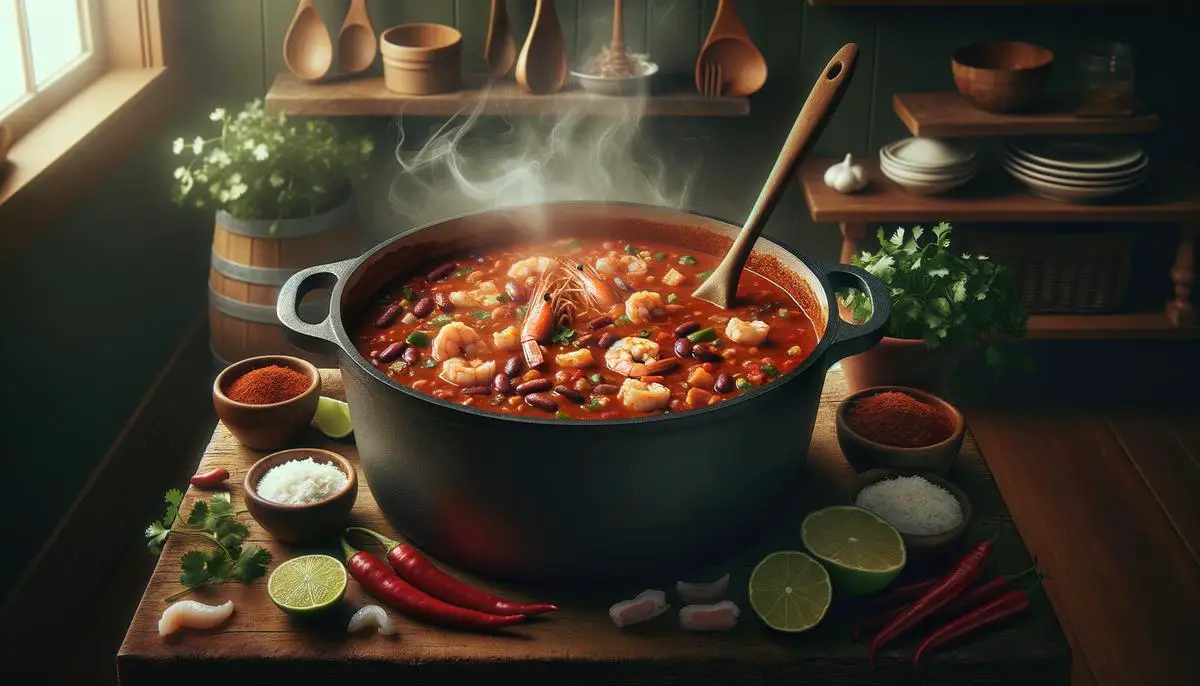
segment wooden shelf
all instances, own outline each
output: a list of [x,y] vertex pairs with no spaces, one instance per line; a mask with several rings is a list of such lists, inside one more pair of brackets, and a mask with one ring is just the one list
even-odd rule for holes
[[406,96],[386,89],[381,76],[314,84],[302,81],[288,71],[277,76],[266,97],[266,108],[272,113],[308,116],[450,116],[469,111],[485,100],[481,113],[487,115],[533,116],[583,110],[592,115],[605,116],[624,115],[640,107],[642,116],[693,116],[732,117],[749,115],[750,107],[747,98],[707,98],[697,93],[685,79],[656,86],[645,99],[595,95],[572,87],[555,94],[538,96],[528,93],[511,81],[497,82],[490,91],[485,90],[488,76],[467,74],[463,76],[463,89],[451,93],[423,96]]
[[964,221],[987,222],[1007,221],[1046,222],[1168,222],[1195,221],[1200,215],[1200,181],[1195,173],[1181,169],[1154,175],[1139,190],[1110,202],[1081,204],[1061,202],[1042,198],[1029,193],[1018,182],[999,171],[986,170],[966,185],[943,195],[923,196],[910,193],[884,177],[879,170],[877,159],[864,160],[869,179],[868,187],[856,193],[845,195],[828,188],[823,181],[824,171],[838,159],[811,159],[802,166],[799,178],[812,219],[817,222]]
[[1062,96],[1048,98],[1040,110],[1019,114],[1000,114],[987,112],[973,107],[959,92],[928,92],[924,93],[901,93],[893,95],[893,110],[914,136],[937,137],[1050,134],[1129,134],[1154,132],[1159,126],[1159,117],[1151,113],[1137,113],[1128,117],[1080,117],[1071,112],[1070,103]]
[[1050,339],[1146,338],[1200,338],[1200,327],[1176,326],[1165,312],[1145,313],[1056,315],[1030,315],[1026,338],[1043,340]]

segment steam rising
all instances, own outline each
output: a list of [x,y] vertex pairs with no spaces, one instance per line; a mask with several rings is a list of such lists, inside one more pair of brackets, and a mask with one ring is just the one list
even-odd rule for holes
[[400,169],[388,187],[392,209],[419,225],[453,216],[504,206],[571,200],[635,202],[675,208],[684,207],[693,173],[672,173],[639,130],[644,108],[644,98],[621,99],[626,104],[621,115],[587,116],[586,105],[554,117],[481,118],[486,94],[472,112],[454,117],[436,129],[417,150],[404,149],[409,137],[403,119],[398,119],[399,137],[394,153]]

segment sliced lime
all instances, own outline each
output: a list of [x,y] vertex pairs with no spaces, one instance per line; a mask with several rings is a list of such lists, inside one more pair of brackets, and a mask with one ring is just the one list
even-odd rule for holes
[[330,608],[341,600],[347,588],[347,576],[346,569],[339,560],[327,555],[312,554],[298,557],[280,564],[269,577],[267,586],[269,595],[274,603],[286,612],[297,614],[311,614]]
[[906,550],[900,534],[887,522],[868,510],[851,506],[835,506],[816,511],[806,517],[802,526],[802,537],[805,547],[827,567],[837,593],[856,595],[873,593],[887,586],[903,569],[906,563]]
[[336,439],[343,439],[352,433],[353,428],[347,403],[329,397],[321,396],[318,401],[318,406],[314,417],[314,421],[318,429],[328,437]]
[[751,574],[749,582],[749,598],[751,606],[762,621],[775,630],[785,632],[802,632],[815,626],[822,620],[829,608],[832,596],[830,577],[823,566],[805,553],[794,551],[781,551],[772,553],[759,562]]

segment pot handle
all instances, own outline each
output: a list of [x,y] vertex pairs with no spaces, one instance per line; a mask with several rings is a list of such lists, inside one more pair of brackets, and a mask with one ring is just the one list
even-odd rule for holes
[[826,354],[826,362],[831,365],[838,360],[867,351],[879,342],[890,319],[891,305],[890,293],[886,285],[878,278],[861,268],[846,264],[838,264],[824,269],[832,285],[835,294],[830,306],[837,308],[836,291],[843,288],[854,288],[864,291],[870,298],[872,309],[871,317],[863,324],[853,324],[838,317],[833,339]]
[[299,334],[299,340],[293,342],[309,349],[316,348],[313,352],[324,354],[329,352],[328,345],[338,347],[330,316],[326,316],[321,322],[313,324],[305,321],[299,315],[299,306],[305,295],[318,288],[332,288],[354,269],[357,258],[352,258],[344,261],[311,267],[301,270],[292,275],[281,287],[277,298],[276,313],[279,320],[292,333]]

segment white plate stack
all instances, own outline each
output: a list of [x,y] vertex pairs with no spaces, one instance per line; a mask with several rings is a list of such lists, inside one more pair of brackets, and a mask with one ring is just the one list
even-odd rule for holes
[[1149,161],[1142,147],[1132,140],[1104,138],[1087,140],[1027,141],[1011,141],[1006,144],[1004,167],[1007,172],[1039,196],[1061,201],[1082,202],[1110,197],[1133,190],[1143,182],[1148,172]]
[[932,138],[913,137],[895,141],[882,147],[880,151],[880,167],[883,175],[912,193],[927,195],[942,193],[962,185],[974,177],[978,169],[974,151],[966,146]]

